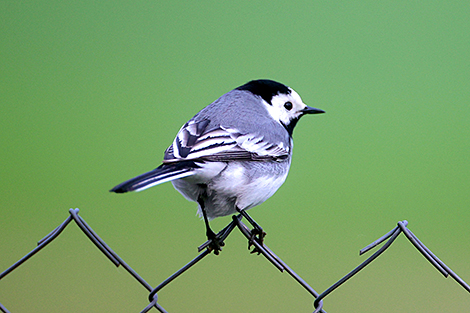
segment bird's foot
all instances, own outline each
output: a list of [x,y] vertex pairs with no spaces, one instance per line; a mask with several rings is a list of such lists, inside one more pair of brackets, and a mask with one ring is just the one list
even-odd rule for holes
[[[251,231],[251,237],[249,241],[248,248],[250,250],[252,246],[253,246],[255,241],[260,245],[263,246],[264,238],[266,236],[266,232],[264,232],[262,228],[258,225],[256,225]],[[261,252],[256,245],[250,253],[255,253],[260,254]]]
[[209,228],[206,233],[209,242],[208,249],[214,252],[215,255],[219,255],[219,252],[222,251],[222,248],[225,244],[223,240],[225,239],[221,238],[211,230]]

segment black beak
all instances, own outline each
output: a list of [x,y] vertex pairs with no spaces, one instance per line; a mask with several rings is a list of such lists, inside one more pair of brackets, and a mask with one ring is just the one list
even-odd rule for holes
[[324,113],[326,112],[320,109],[315,108],[307,106],[306,108],[305,106],[305,108],[301,110],[302,114],[317,114]]

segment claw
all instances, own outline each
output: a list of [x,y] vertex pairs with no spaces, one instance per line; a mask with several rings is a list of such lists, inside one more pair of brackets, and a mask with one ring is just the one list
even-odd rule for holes
[[219,255],[219,252],[222,251],[222,247],[225,245],[224,241],[220,238],[212,231],[207,231],[206,236],[207,234],[207,237],[210,242],[208,249],[214,252],[215,255]]
[[[252,243],[255,241],[261,245],[263,245],[264,239],[265,235],[266,237],[266,232],[264,232],[260,227],[256,227],[251,230],[251,237],[248,243],[248,249],[249,251],[254,244]],[[258,255],[262,252],[255,246],[253,250],[249,253],[257,253]]]

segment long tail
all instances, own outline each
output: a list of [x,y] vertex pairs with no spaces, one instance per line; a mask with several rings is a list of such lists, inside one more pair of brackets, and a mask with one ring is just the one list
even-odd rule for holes
[[193,162],[177,162],[179,163],[167,164],[163,164],[153,170],[133,178],[122,183],[116,186],[110,190],[110,192],[121,193],[132,191],[140,191],[162,183],[177,179],[182,178],[189,176],[194,175],[194,169],[199,167]]

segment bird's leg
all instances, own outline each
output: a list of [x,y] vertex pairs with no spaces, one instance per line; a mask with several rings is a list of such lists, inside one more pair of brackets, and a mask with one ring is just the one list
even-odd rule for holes
[[[243,217],[239,214],[240,215],[234,216],[232,217],[232,221],[217,234],[216,236],[221,244],[222,245],[224,245],[224,241],[233,230],[237,226],[236,221],[240,221]],[[198,247],[198,252],[200,252],[204,249],[208,247],[212,242],[212,240],[208,240],[203,244]]]
[[[247,211],[237,208],[237,211],[254,227],[251,231],[252,237],[250,240],[248,248],[249,249],[251,248],[253,240],[255,240],[260,244],[262,245],[266,234],[263,230],[259,225],[259,224],[255,222],[252,217],[245,212]],[[253,253],[260,252],[255,249],[251,252]]]
[[209,241],[211,241],[209,247],[213,250],[215,255],[218,255],[222,248],[220,248],[226,244],[221,240],[217,236],[212,230],[209,225],[209,223],[206,210],[205,208],[204,201],[200,196],[197,201],[201,208],[206,228],[206,235]]

